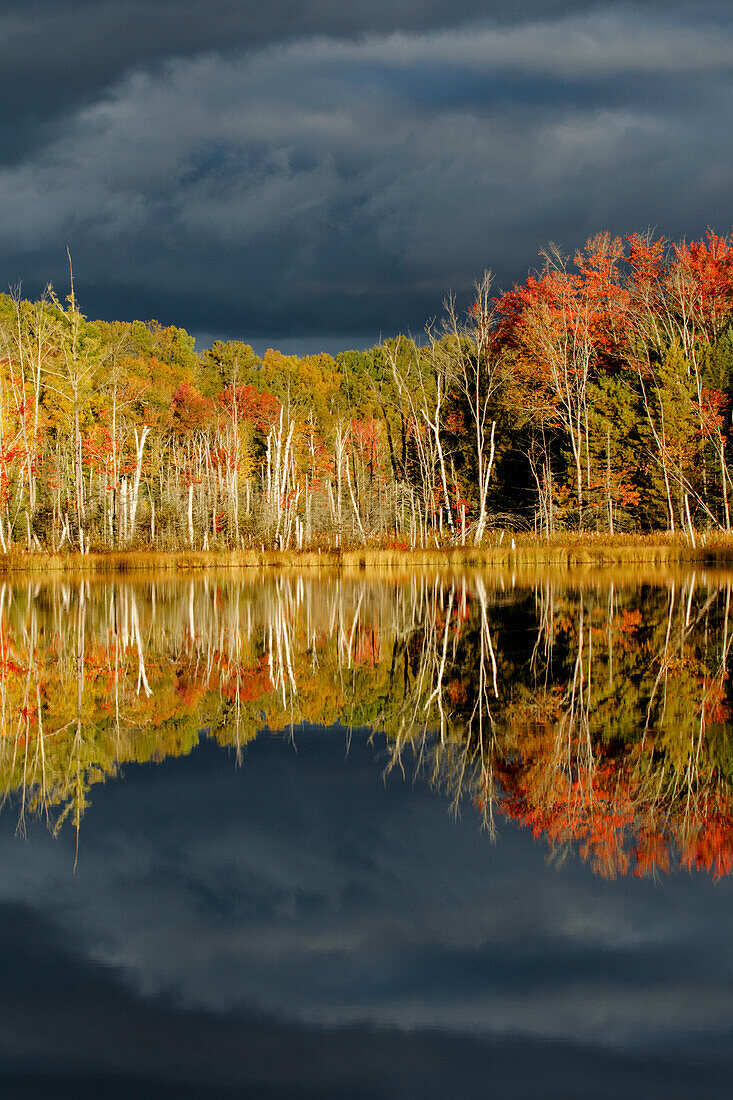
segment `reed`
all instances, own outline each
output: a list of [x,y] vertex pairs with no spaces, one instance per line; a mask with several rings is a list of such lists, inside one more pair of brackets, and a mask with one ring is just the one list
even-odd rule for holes
[[447,546],[424,549],[414,549],[377,546],[355,549],[260,550],[194,551],[171,552],[138,550],[82,554],[76,553],[58,554],[14,549],[0,556],[0,574],[98,574],[132,572],[156,572],[185,573],[204,570],[217,570],[314,568],[361,569],[433,567],[530,566],[544,565],[562,567],[605,565],[639,565],[656,566],[682,564],[721,565],[733,562],[733,536],[700,536],[699,544],[694,547],[683,538],[656,534],[638,537],[586,534],[563,536],[547,541],[528,534],[506,538],[493,531],[483,546]]

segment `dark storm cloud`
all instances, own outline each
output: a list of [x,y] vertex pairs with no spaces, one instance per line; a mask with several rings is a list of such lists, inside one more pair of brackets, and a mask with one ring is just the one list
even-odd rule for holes
[[733,18],[722,4],[527,3],[225,4],[115,4],[90,1],[65,5],[6,5],[0,17],[0,94],[6,106],[5,168],[0,168],[0,238],[7,282],[23,278],[28,294],[50,279],[63,284],[64,245],[71,246],[87,313],[106,316],[154,316],[195,330],[261,339],[328,338],[345,347],[351,337],[422,328],[450,288],[465,293],[486,265],[495,269],[500,285],[522,278],[550,237],[571,248],[602,227],[625,233],[653,224],[671,235],[697,235],[710,224],[725,231],[730,221]]
[[367,3],[346,4],[338,0],[270,0],[264,3],[211,0],[204,6],[197,0],[74,0],[68,3],[11,0],[3,5],[0,21],[0,159],[15,159],[31,144],[49,134],[54,121],[74,107],[87,103],[130,70],[153,66],[171,57],[189,57],[208,51],[254,50],[275,42],[319,35],[350,37],[368,33],[388,33],[395,30],[423,31],[487,17],[507,22],[594,6],[586,0],[536,0],[525,4],[486,3],[481,0],[421,0],[371,0]]
[[586,0],[536,0],[519,4],[470,0],[371,0],[367,3],[345,4],[340,0],[269,0],[268,4],[211,0],[204,6],[197,0],[75,0],[66,1],[7,0],[0,15],[0,105],[4,111],[38,111],[46,116],[95,94],[131,68],[139,68],[172,57],[185,57],[208,51],[251,50],[276,42],[317,35],[348,37],[369,33],[382,34],[397,30],[422,31],[488,18],[501,22],[512,22],[596,6]]

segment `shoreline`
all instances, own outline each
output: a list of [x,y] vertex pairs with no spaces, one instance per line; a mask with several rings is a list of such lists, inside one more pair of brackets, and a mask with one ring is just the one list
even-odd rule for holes
[[267,569],[347,569],[431,567],[551,566],[678,565],[722,566],[733,564],[733,536],[718,536],[695,548],[681,537],[609,537],[589,534],[541,541],[525,537],[492,545],[414,549],[371,547],[351,549],[291,550],[228,550],[193,551],[131,550],[82,553],[76,551],[61,553],[17,549],[0,555],[0,575],[79,574],[100,574],[138,572],[184,573],[204,571]]

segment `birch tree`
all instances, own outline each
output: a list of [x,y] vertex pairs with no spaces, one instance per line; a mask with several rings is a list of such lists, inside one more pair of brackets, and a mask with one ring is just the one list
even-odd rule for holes
[[473,435],[477,489],[477,516],[474,537],[475,545],[481,545],[488,522],[487,499],[496,454],[497,402],[505,377],[503,353],[496,340],[496,308],[491,292],[493,277],[489,270],[476,284],[474,302],[465,316],[458,315],[455,296],[449,296],[445,304],[446,315],[439,338],[434,335],[432,341],[432,355],[444,362],[443,377],[454,379],[469,411]]

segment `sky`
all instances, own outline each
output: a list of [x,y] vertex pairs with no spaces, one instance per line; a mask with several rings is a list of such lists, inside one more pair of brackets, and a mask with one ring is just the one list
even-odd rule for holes
[[196,334],[199,348],[219,337],[301,353],[369,346],[398,332],[421,333],[451,291],[464,300],[485,269],[494,271],[496,289],[506,289],[539,264],[538,253],[551,240],[570,252],[600,229],[625,234],[651,227],[673,239],[731,228],[730,182],[733,172],[733,7],[728,0],[631,0],[625,4],[588,0],[310,0],[4,0],[0,10],[0,281],[35,298],[49,280],[63,293],[68,288],[67,245],[72,254],[77,295],[88,317],[157,319]]
[[[78,865],[74,873],[74,829],[66,825],[56,839],[43,821],[30,821],[27,838],[16,835],[12,808],[0,820],[0,1086],[4,1096],[160,1096],[163,1083],[188,1081],[192,1095],[216,1096],[215,1085],[262,1096],[509,1097],[729,1097],[733,1016],[730,878],[716,884],[705,873],[607,881],[573,855],[560,864],[549,862],[544,841],[500,818],[497,844],[479,826],[478,812],[467,803],[457,821],[443,795],[394,771],[385,783],[383,743],[355,731],[347,751],[345,729],[298,729],[291,738],[263,733],[248,747],[242,763],[209,742],[188,757],[127,769],[119,778],[95,787],[81,827]],[[98,1081],[123,1074],[117,1092]],[[11,1093],[7,1077],[14,1069],[19,1085]]]

